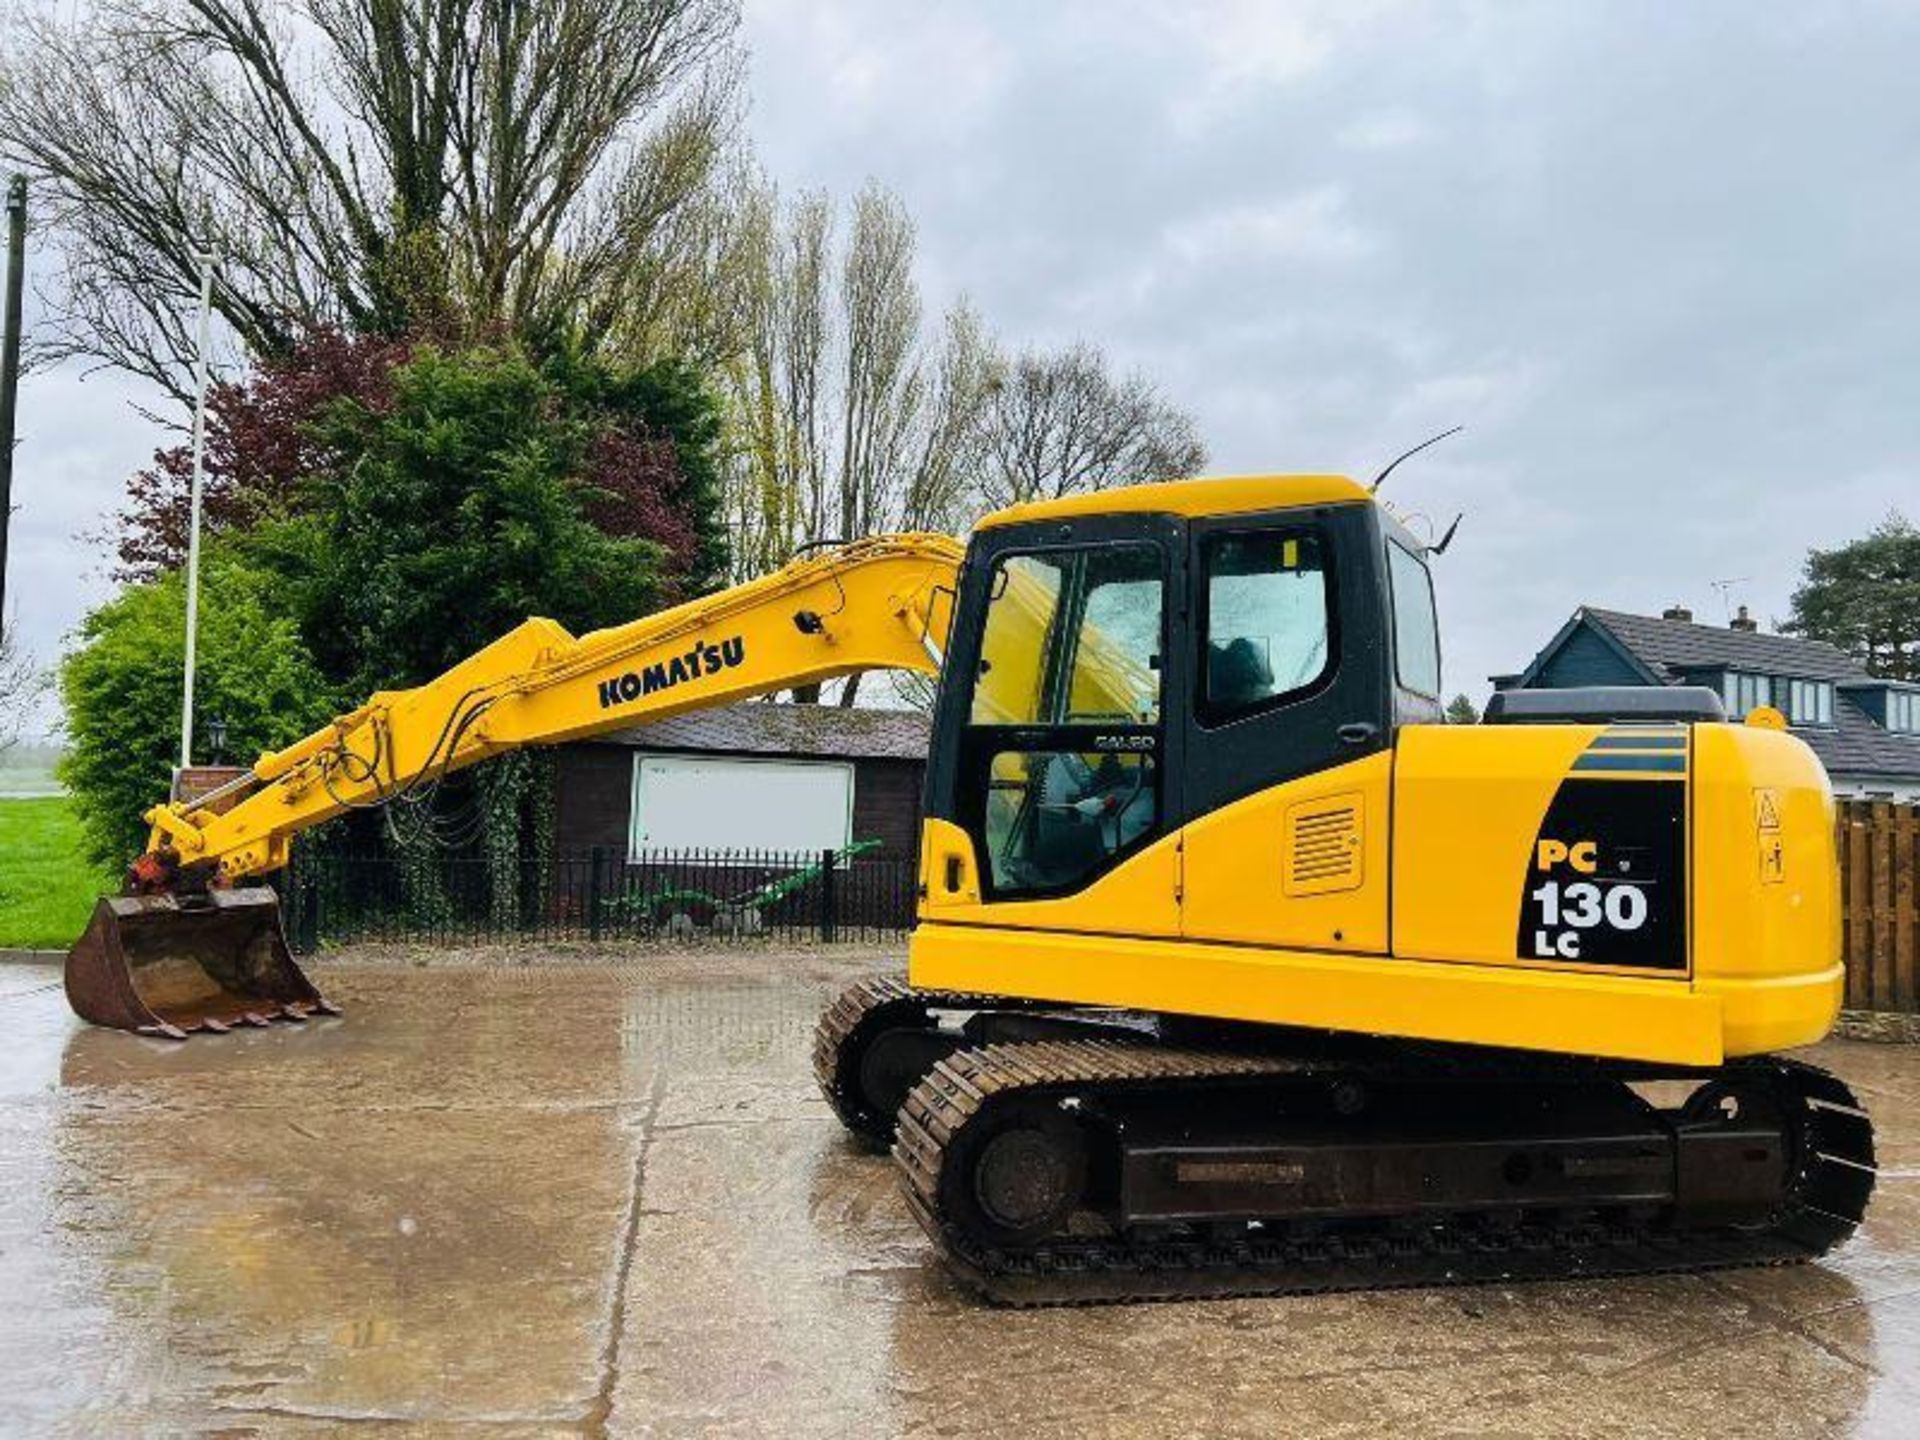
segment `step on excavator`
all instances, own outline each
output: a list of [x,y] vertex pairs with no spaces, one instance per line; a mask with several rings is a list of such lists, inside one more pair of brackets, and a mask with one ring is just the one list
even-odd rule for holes
[[819,1021],[812,1058],[825,1097],[853,1137],[895,1157],[910,1208],[952,1271],[993,1301],[1047,1304],[1648,1273],[1802,1261],[1842,1243],[1861,1221],[1876,1178],[1871,1122],[1839,1077],[1778,1053],[1826,1035],[1842,991],[1832,794],[1819,762],[1767,707],[1731,721],[1711,690],[1672,688],[1503,692],[1479,725],[1444,725],[1430,550],[1363,486],[1337,475],[1184,480],[1017,506],[985,518],[966,545],[930,534],[863,539],[674,610],[579,638],[535,618],[421,688],[384,694],[250,770],[215,798],[155,807],[133,894],[104,901],[69,961],[68,993],[85,1019],[164,1034],[310,1014],[325,1004],[293,964],[264,875],[285,864],[295,834],[349,808],[391,802],[485,757],[875,668],[939,674],[908,975],[855,985]]

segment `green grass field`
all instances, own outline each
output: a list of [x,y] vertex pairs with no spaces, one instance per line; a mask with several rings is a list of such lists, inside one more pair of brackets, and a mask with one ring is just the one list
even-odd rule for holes
[[0,948],[65,949],[83,929],[97,895],[114,888],[111,880],[83,858],[78,824],[65,797],[0,800]]

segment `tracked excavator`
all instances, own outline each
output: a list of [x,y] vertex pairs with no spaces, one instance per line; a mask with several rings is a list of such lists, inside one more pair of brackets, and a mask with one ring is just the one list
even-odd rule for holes
[[908,976],[855,985],[819,1021],[813,1063],[830,1106],[862,1144],[893,1150],[910,1208],[952,1270],[994,1301],[1039,1304],[1662,1272],[1807,1260],[1846,1240],[1862,1218],[1876,1178],[1871,1122],[1839,1077],[1778,1053],[1822,1038],[1842,989],[1832,795],[1818,760],[1769,708],[1730,721],[1714,692],[1681,688],[1497,694],[1480,725],[1440,724],[1439,647],[1427,548],[1362,486],[1336,475],[1187,480],[1017,506],[984,519],[967,545],[927,534],[860,540],[681,608],[579,638],[536,618],[420,688],[379,695],[200,802],[157,806],[128,894],[103,901],[68,963],[68,995],[85,1019],[163,1034],[308,1015],[326,1004],[292,962],[264,876],[286,863],[292,836],[345,809],[388,803],[484,757],[873,668],[940,673]]

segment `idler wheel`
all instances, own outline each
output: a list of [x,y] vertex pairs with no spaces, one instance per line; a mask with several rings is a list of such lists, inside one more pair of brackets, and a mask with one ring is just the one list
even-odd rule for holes
[[985,1243],[1009,1248],[1029,1247],[1061,1232],[1085,1194],[1088,1167],[1087,1138],[1080,1125],[1054,1103],[1035,1100],[982,1118],[979,1134],[969,1137],[952,1153],[947,1170],[949,1201],[953,1212]]

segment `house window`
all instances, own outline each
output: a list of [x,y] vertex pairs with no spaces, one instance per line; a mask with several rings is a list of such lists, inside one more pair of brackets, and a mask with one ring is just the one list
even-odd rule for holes
[[1723,697],[1729,713],[1735,720],[1740,720],[1757,707],[1772,704],[1772,688],[1770,677],[1729,671],[1724,678]]
[[1788,716],[1790,723],[1797,725],[1829,725],[1833,723],[1834,686],[1829,682],[1793,679],[1788,682]]
[[1920,734],[1920,692],[1888,691],[1887,698],[1887,729],[1901,733]]

